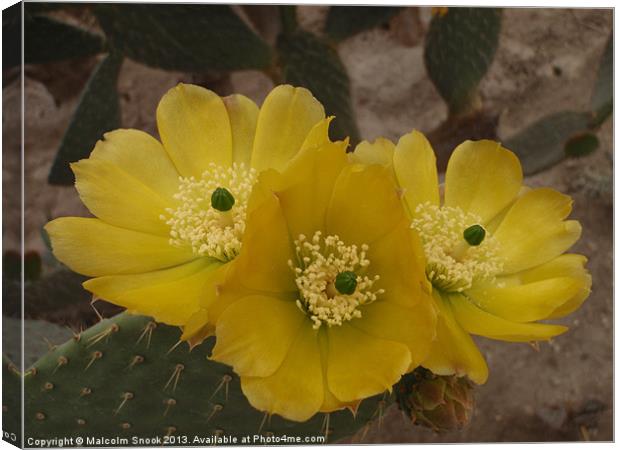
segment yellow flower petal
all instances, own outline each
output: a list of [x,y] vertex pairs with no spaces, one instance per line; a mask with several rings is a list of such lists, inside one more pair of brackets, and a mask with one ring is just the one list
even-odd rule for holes
[[[481,308],[490,313],[515,322],[529,322],[548,318],[555,310],[582,292],[586,280],[564,276],[560,276],[525,284],[501,287],[494,283],[481,283],[466,291],[466,295]],[[497,283],[501,283],[501,279],[498,279]]]
[[585,265],[587,263],[587,259],[584,255],[567,253],[559,256],[546,263],[518,273],[514,275],[522,283],[530,283],[560,276],[576,278],[581,278],[588,275]]
[[372,143],[367,141],[363,141],[357,145],[354,152],[350,154],[351,161],[357,163],[370,165],[373,164],[377,164],[386,167],[391,167],[394,155],[395,145],[390,140],[383,138],[378,138]]
[[325,225],[325,214],[331,198],[334,185],[339,174],[346,163],[346,156],[344,142],[325,144],[318,148],[302,152],[293,161],[289,167],[282,175],[279,180],[276,195],[280,201],[281,208],[286,219],[291,237],[297,239],[301,233],[311,237],[316,230],[324,231]]
[[45,227],[50,237],[54,254],[58,259],[74,271],[89,276],[97,276],[148,272],[178,265],[195,259],[190,247],[177,248],[170,245],[168,237],[142,233],[109,225],[98,219],[74,217],[62,217],[49,222]]
[[408,347],[402,343],[380,339],[371,336],[347,324],[341,326],[332,327],[327,330],[329,343],[327,376],[330,391],[341,401],[345,402],[358,400],[372,396],[390,389],[409,368],[412,360]]
[[252,156],[252,166],[259,171],[271,168],[281,171],[300,149],[306,137],[313,127],[325,117],[323,106],[317,101],[307,89],[301,88],[295,88],[289,85],[281,85],[272,90],[265,100],[259,113]]
[[255,295],[240,299],[225,309],[217,321],[216,328],[217,341],[213,350],[212,359],[232,366],[240,376],[265,377],[273,374],[279,368],[292,345],[302,326],[311,327],[304,314],[297,306],[294,301],[287,301],[265,296]]
[[209,315],[207,310],[203,309],[200,309],[192,315],[185,324],[183,328],[183,333],[180,339],[189,342],[190,350],[202,343],[207,338],[215,334],[215,328],[209,321]]
[[517,274],[522,283],[529,283],[560,276],[566,276],[578,281],[581,288],[574,296],[554,310],[547,318],[551,319],[556,318],[563,317],[578,309],[589,295],[591,290],[592,278],[584,266],[587,261],[586,256],[575,254],[564,254],[547,263]]
[[241,377],[241,388],[253,407],[271,414],[278,414],[287,419],[302,422],[308,420],[319,410],[323,401],[323,393],[324,389],[321,370],[321,362],[317,338],[317,332],[309,326],[301,327],[280,367],[269,377]]
[[231,268],[231,278],[244,287],[264,293],[293,292],[297,290],[288,261],[294,257],[287,225],[278,198],[269,189],[265,183],[259,180],[255,185],[249,202],[246,223],[246,229],[242,243],[242,250]]
[[564,221],[572,209],[572,201],[570,197],[548,188],[541,188],[528,191],[516,201],[494,234],[501,247],[501,255],[504,260],[504,273],[508,274],[518,272],[546,262],[560,255],[570,248],[579,238],[581,234],[581,225],[575,221]]
[[329,348],[327,332],[325,327],[318,330],[318,341],[321,357],[323,388],[324,389],[323,396],[323,402],[320,409],[321,412],[331,412],[343,409],[347,407],[355,411],[359,401],[349,402],[343,402],[336,398],[329,388],[327,372],[328,362],[328,352]]
[[259,110],[257,106],[251,99],[239,94],[235,94],[223,98],[224,104],[228,112],[232,135],[232,160],[237,164],[243,163],[247,169],[250,167],[251,157],[255,134]]
[[342,171],[335,184],[331,201],[327,211],[326,222],[326,230],[328,234],[337,235],[348,244],[366,244],[371,245],[376,240],[388,233],[403,219],[404,213],[397,189],[389,170],[378,165],[368,166],[355,164],[346,166]]
[[97,297],[128,309],[138,311],[142,314],[152,316],[156,320],[172,325],[185,325],[193,314],[200,309],[199,303],[200,299],[208,289],[214,289],[212,280],[221,264],[207,258],[201,258],[191,262],[169,269],[138,274],[105,276],[91,279],[84,282],[84,288],[91,292]]
[[[205,296],[200,302],[201,308],[207,310],[209,315],[208,319],[211,324],[216,324],[219,317],[229,306],[240,299],[257,293],[256,290],[246,288],[242,286],[240,281],[234,277],[243,277],[243,273],[235,273],[234,266],[234,261],[222,265],[221,274],[218,281],[215,285],[215,294],[212,296]],[[273,294],[274,297],[281,298],[277,295]]]
[[437,323],[437,334],[426,359],[422,365],[438,375],[467,375],[470,379],[478,384],[484,384],[488,377],[488,367],[483,357],[469,334],[463,330],[454,317],[450,305],[445,303],[439,294],[435,293],[435,303],[439,312]]
[[401,137],[396,147],[393,161],[396,177],[400,186],[404,192],[404,198],[411,216],[415,216],[415,210],[418,204],[429,202],[434,205],[439,205],[439,194],[438,179],[435,154],[429,142],[423,134],[415,130]]
[[429,351],[431,343],[435,336],[435,323],[436,319],[434,311],[431,305],[422,303],[413,308],[406,308],[384,300],[379,300],[361,308],[362,318],[351,322],[351,326],[361,330],[367,334],[378,338],[406,344],[411,352],[411,362],[410,369],[417,367],[426,357]]
[[104,139],[97,142],[89,160],[104,160],[114,164],[137,179],[148,188],[166,198],[171,198],[178,190],[178,179],[179,175],[172,161],[159,141],[148,134],[138,130],[128,129],[118,129],[104,134]]
[[514,154],[496,142],[487,140],[479,141],[465,141],[456,148],[450,158],[447,168],[445,182],[445,206],[459,207],[464,211],[479,215],[484,223],[490,220],[512,201],[519,191],[522,183],[522,172],[520,162]]
[[162,142],[180,174],[186,177],[192,176],[199,178],[212,162],[223,167],[229,167],[232,163],[232,139],[231,128],[228,113],[223,101],[218,95],[204,88],[189,84],[179,84],[164,95],[157,108],[157,125]]
[[461,295],[452,295],[449,300],[457,321],[467,332],[499,340],[517,342],[527,342],[539,340],[546,340],[563,333],[567,331],[567,327],[556,325],[533,323],[519,323],[506,320],[484,311],[473,304],[468,299]]
[[331,141],[329,137],[329,128],[330,124],[335,117],[334,116],[330,116],[323,119],[314,125],[306,137],[302,145],[299,153],[294,157],[297,157],[306,150],[317,148],[330,143]]
[[409,220],[403,217],[400,223],[392,230],[369,246],[367,255],[370,262],[368,269],[371,274],[380,276],[374,288],[386,290],[381,298],[407,308],[421,305],[426,308],[430,308],[431,299],[429,297],[431,289],[425,275],[425,262],[417,256],[423,255],[423,250],[409,227]]
[[70,165],[76,177],[76,187],[83,202],[93,214],[109,224],[124,228],[165,236],[169,236],[170,228],[160,217],[168,207],[172,207],[172,197],[165,198],[138,179],[118,166],[108,161],[94,158],[89,158]]

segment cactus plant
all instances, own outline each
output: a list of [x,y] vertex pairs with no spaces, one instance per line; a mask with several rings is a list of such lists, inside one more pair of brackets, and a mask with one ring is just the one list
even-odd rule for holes
[[343,40],[363,31],[370,29],[387,22],[394,16],[400,12],[402,8],[390,6],[383,7],[379,6],[358,6],[354,7],[348,6],[340,6],[336,5],[330,7],[327,17],[325,27],[325,31],[329,38],[335,42]]
[[120,123],[120,110],[116,85],[124,57],[119,53],[114,52],[105,57],[100,63],[93,73],[81,96],[79,104],[65,133],[48,177],[49,184],[60,185],[72,185],[75,179],[67,161],[76,161],[84,156],[84,149],[91,149],[102,134],[111,129],[118,127]]
[[328,414],[318,414],[305,423],[288,421],[276,416],[270,417],[250,406],[240,388],[239,380],[229,367],[207,359],[214,342],[209,340],[190,351],[179,340],[180,332],[177,328],[155,323],[146,317],[124,313],[109,319],[105,319],[44,356],[25,373],[25,435],[36,438],[54,437],[58,430],[66,430],[67,436],[132,437],[175,436],[177,440],[170,443],[205,445],[213,441],[192,442],[194,437],[237,436],[240,444],[242,436],[286,436],[290,437],[325,436],[331,442],[351,435],[370,424],[371,420],[380,416],[389,399],[387,395],[374,397],[363,401],[355,415],[346,410]]
[[558,163],[567,157],[580,157],[591,153],[599,147],[599,141],[595,134],[612,112],[613,108],[613,84],[612,80],[613,58],[613,43],[610,36],[606,44],[601,57],[597,71],[597,77],[593,90],[590,111],[560,111],[543,117],[514,135],[505,139],[506,145],[514,151],[520,157],[525,174],[529,175],[542,171]]
[[13,444],[21,445],[17,438],[23,434],[19,431],[21,427],[20,419],[21,415],[21,389],[19,373],[15,365],[5,356],[3,356],[2,387],[2,418],[3,438]]
[[486,73],[494,57],[498,44],[501,25],[501,10],[490,8],[448,8],[447,11],[440,12],[432,20],[426,40],[424,59],[429,76],[448,105],[451,115],[467,114],[478,107],[477,89],[479,83]]
[[335,138],[342,139],[348,136],[355,145],[360,139],[350,96],[350,79],[336,49],[313,34],[302,30],[298,30],[290,34],[283,34],[278,38],[277,48],[279,52],[283,80],[291,84],[305,87],[312,91],[325,107],[326,113],[337,116],[331,129]]

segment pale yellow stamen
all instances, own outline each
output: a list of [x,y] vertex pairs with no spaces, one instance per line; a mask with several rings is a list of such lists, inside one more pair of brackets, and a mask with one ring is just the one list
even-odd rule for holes
[[[256,176],[255,169],[248,169],[242,164],[235,164],[231,167],[223,168],[212,163],[199,179],[192,177],[179,177],[179,190],[173,198],[179,203],[175,208],[168,208],[162,218],[170,228],[170,244],[176,246],[190,245],[195,255],[208,256],[227,262],[237,256],[241,247],[241,239],[244,232],[247,204]],[[218,211],[211,206],[211,194],[219,187],[225,188],[235,197],[235,203],[231,210],[224,212]]]
[[481,219],[474,214],[465,212],[458,207],[439,207],[428,202],[418,205],[415,211],[416,216],[412,222],[412,226],[418,233],[422,241],[427,262],[426,273],[433,286],[441,290],[455,292],[461,292],[472,287],[475,282],[492,279],[503,270],[503,263],[499,255],[499,243],[488,233],[483,242],[477,246],[469,246],[463,236],[464,230],[473,225],[481,223]]
[[[289,261],[289,265],[296,275],[296,283],[301,297],[297,301],[297,306],[308,315],[313,322],[313,328],[318,329],[324,323],[328,326],[341,325],[345,322],[362,316],[361,306],[368,304],[376,300],[378,295],[384,294],[384,289],[372,290],[374,283],[379,279],[378,275],[371,278],[365,275],[370,264],[366,256],[368,249],[368,245],[362,245],[360,249],[355,245],[347,245],[334,235],[323,237],[321,231],[316,231],[310,241],[302,234],[294,242],[298,261]],[[349,295],[340,294],[334,285],[337,274],[348,271],[353,272],[357,275],[357,284],[354,292]]]

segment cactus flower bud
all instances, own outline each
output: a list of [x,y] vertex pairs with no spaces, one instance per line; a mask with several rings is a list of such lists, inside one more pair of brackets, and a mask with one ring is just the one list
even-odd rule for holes
[[466,377],[448,376],[438,376],[426,369],[419,367],[413,372],[403,376],[399,382],[396,390],[399,408],[411,419],[413,423],[431,428],[436,431],[444,431],[463,428],[469,421],[474,404],[472,385]]

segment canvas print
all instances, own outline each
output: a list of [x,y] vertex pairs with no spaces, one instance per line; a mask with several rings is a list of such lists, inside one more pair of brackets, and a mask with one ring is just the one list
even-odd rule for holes
[[3,11],[3,440],[22,448],[89,447],[595,441],[612,441],[613,18],[611,9],[411,6],[274,5],[21,2]]

